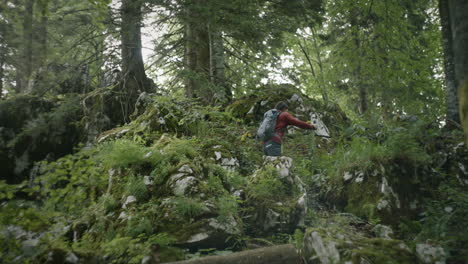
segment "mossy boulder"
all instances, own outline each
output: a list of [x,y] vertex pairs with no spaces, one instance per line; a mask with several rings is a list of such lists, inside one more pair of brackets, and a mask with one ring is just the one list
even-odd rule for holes
[[333,264],[334,263],[351,263],[355,264],[366,263],[393,263],[397,264],[408,263],[421,263],[413,252],[403,241],[390,238],[384,238],[376,236],[372,231],[372,227],[364,221],[350,214],[328,214],[318,216],[314,221],[314,227],[308,228],[304,236],[302,252],[307,263]]
[[245,191],[246,201],[244,219],[249,233],[255,236],[260,236],[271,235],[278,232],[286,233],[290,233],[299,227],[304,227],[304,217],[307,212],[307,195],[304,185],[300,179],[291,173],[292,159],[287,157],[266,157],[263,166],[250,178]]
[[9,183],[18,183],[27,178],[29,174],[34,162],[42,160],[46,158],[52,160],[72,152],[73,148],[81,139],[82,128],[79,122],[83,116],[77,97],[70,96],[63,98],[54,98],[49,100],[29,95],[25,95],[11,98],[0,103],[0,123],[2,127],[0,129],[0,144],[2,151],[0,151],[0,160],[3,172],[2,175]]
[[318,186],[323,201],[344,211],[352,213],[373,222],[379,222],[398,228],[405,219],[419,219],[421,213],[425,210],[424,205],[426,200],[436,198],[438,186],[450,179],[456,178],[460,184],[466,186],[466,171],[463,165],[468,161],[466,152],[456,139],[456,133],[447,133],[437,128],[434,122],[422,122],[398,122],[385,126],[380,122],[377,128],[370,126],[357,129],[354,125],[347,130],[355,130],[353,140],[342,139],[343,143],[335,147],[332,151],[319,154],[313,158],[317,165],[317,173],[311,183]]
[[336,135],[337,129],[349,125],[349,120],[337,104],[330,102],[327,104],[320,100],[314,99],[307,96],[295,86],[288,84],[280,85],[268,85],[251,94],[237,100],[227,107],[226,111],[250,124],[257,125],[263,118],[264,113],[275,106],[280,101],[288,102],[288,112],[292,113],[297,118],[305,121],[310,120],[312,113],[317,113],[322,120],[332,133],[332,135]]

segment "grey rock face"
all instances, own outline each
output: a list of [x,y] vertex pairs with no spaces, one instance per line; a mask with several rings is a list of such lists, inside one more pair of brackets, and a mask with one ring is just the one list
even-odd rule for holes
[[220,247],[225,246],[227,238],[233,235],[237,235],[241,233],[241,229],[239,224],[234,217],[229,217],[222,222],[215,218],[206,219],[206,224],[195,233],[189,237],[187,241],[183,243],[185,245],[189,247],[203,248],[204,247]]
[[417,244],[416,247],[416,254],[419,260],[424,263],[427,264],[445,264],[446,262],[446,257],[444,249],[442,248],[443,247],[426,244]]
[[379,224],[372,229],[372,230],[378,237],[386,239],[391,239],[391,235],[393,235],[393,231],[391,228],[391,227]]
[[[312,263],[331,264],[340,263],[340,254],[336,247],[336,243],[332,241],[324,241],[321,235],[317,232],[313,232],[304,238],[304,251],[307,252],[307,260],[306,258],[307,263]],[[318,257],[319,262],[315,261]]]
[[197,182],[196,178],[192,176],[188,176],[175,181],[177,182],[175,184],[173,187],[173,193],[177,196],[183,196],[192,186],[196,185],[196,181]]
[[195,188],[198,182],[197,178],[193,176],[193,169],[188,165],[186,164],[179,168],[178,172],[170,176],[168,183],[174,194],[174,195],[178,196],[182,196],[188,193]]
[[[294,193],[289,194],[286,200],[288,201],[279,200],[272,207],[265,209],[260,208],[255,212],[253,214],[253,224],[258,226],[257,230],[262,230],[264,234],[273,231],[284,231],[288,232],[295,229],[299,226],[303,226],[305,222],[305,218],[307,211],[307,194],[304,183],[295,175],[291,171],[293,163],[293,159],[285,156],[277,157],[269,156],[265,156],[263,166],[273,166],[278,172],[277,176],[281,183],[288,189],[295,190]],[[253,175],[253,179],[260,177],[262,168]]]
[[130,204],[137,202],[137,201],[136,197],[132,196],[128,196],[125,201],[123,205],[122,206],[123,210],[124,209],[128,208]]
[[292,167],[293,163],[293,159],[289,157],[283,156],[278,157],[272,156],[265,156],[263,166],[270,165],[274,166],[278,171],[281,179],[286,179],[288,182],[293,183],[294,181],[294,176],[291,175],[290,171]]
[[65,260],[65,263],[70,264],[75,264],[79,263],[79,258],[72,252],[70,252],[67,256]]

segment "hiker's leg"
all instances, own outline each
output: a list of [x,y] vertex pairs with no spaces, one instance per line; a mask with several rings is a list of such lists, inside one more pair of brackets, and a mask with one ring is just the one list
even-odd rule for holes
[[281,144],[275,142],[270,140],[271,141],[267,141],[264,146],[264,154],[267,156],[281,156],[282,153],[281,148]]

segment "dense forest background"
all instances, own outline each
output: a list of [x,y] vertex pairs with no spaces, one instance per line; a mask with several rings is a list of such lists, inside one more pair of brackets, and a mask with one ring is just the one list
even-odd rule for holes
[[[301,258],[307,263],[428,263],[468,263],[466,222],[468,206],[468,0],[424,0],[402,1],[380,0],[112,0],[0,0],[0,260],[4,263],[155,263],[218,255],[265,247],[267,256],[285,251],[288,256]],[[290,130],[283,146],[285,156],[274,160],[262,157],[261,144],[254,138],[264,113],[279,101],[288,101],[291,113],[305,121],[315,114],[328,126],[331,138],[317,137],[306,131]],[[300,254],[293,247],[268,251],[268,245],[293,244]],[[199,263],[229,263],[222,256],[220,261]]]

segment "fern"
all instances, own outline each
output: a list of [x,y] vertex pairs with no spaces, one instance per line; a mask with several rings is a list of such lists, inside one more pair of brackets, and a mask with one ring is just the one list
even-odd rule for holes
[[204,203],[196,199],[183,197],[177,197],[172,200],[177,213],[180,216],[191,222],[197,217],[204,213],[204,212],[208,211],[208,209]]
[[144,156],[148,151],[148,149],[132,141],[124,139],[119,139],[115,141],[102,146],[99,152],[96,156],[96,160],[102,162],[103,166],[107,168],[125,168],[132,165],[136,165],[140,164],[144,162]]
[[138,201],[143,201],[149,198],[149,193],[145,184],[142,177],[130,176],[128,179],[126,186],[126,191],[128,195],[132,195],[135,196]]

